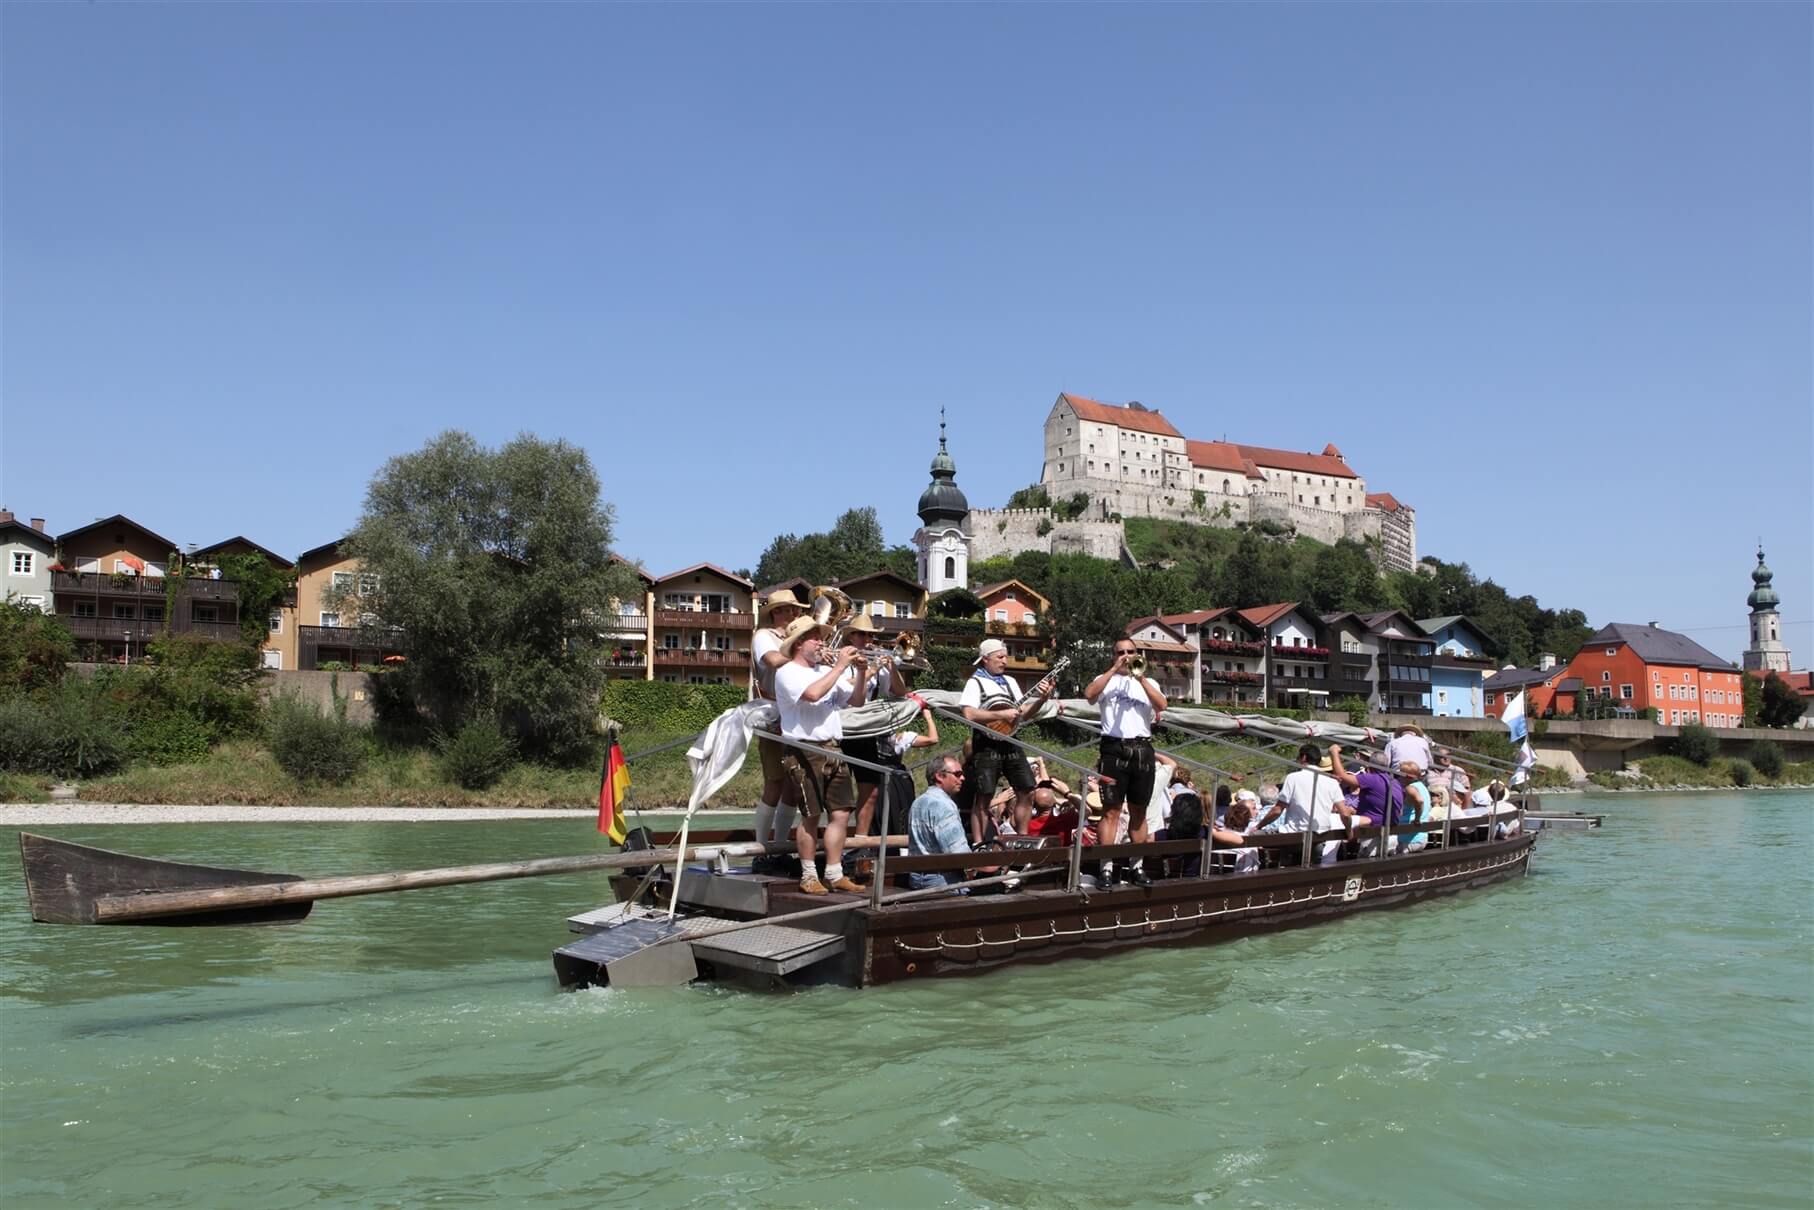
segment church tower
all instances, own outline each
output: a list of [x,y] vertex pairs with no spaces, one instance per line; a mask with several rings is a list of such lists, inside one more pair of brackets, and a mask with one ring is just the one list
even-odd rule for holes
[[1742,665],[1745,670],[1774,671],[1785,674],[1790,671],[1790,654],[1780,637],[1779,596],[1772,586],[1773,574],[1764,563],[1764,553],[1760,544],[1757,554],[1757,565],[1750,574],[1755,586],[1746,599],[1752,610],[1749,622],[1750,644],[1743,654]]
[[946,448],[944,411],[941,407],[939,448],[931,463],[931,482],[919,498],[918,512],[923,524],[914,534],[914,544],[918,552],[919,583],[930,593],[937,593],[953,587],[966,588],[971,536],[969,530],[969,507],[965,496],[955,483],[955,465]]

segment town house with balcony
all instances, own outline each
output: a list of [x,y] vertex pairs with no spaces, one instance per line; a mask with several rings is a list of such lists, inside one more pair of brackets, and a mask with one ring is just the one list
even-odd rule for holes
[[[219,560],[225,556],[253,555],[262,558],[274,568],[293,571],[295,566],[293,561],[241,535],[191,550],[183,561],[190,575],[219,579],[223,575]],[[271,610],[265,620],[264,638],[261,647],[261,660],[264,667],[275,670],[284,669],[284,644],[286,633],[294,624],[290,616],[293,612],[294,588]]]
[[605,603],[601,632],[607,679],[651,679],[654,671],[649,657],[653,643],[654,577],[640,567],[613,553],[611,560],[631,572],[640,591],[623,598],[613,598]]
[[881,643],[892,643],[902,632],[922,632],[928,592],[915,581],[887,570],[878,570],[869,574],[837,582],[835,586],[851,599],[854,611],[867,614],[882,633]]
[[[1197,650],[1182,631],[1154,616],[1134,620],[1127,625],[1125,632],[1147,664],[1147,677],[1153,680],[1169,701],[1185,702],[1190,700],[1191,682],[1196,670]],[[1085,680],[1093,679],[1095,671],[1087,670],[1079,676]]]
[[1418,620],[1417,624],[1435,643],[1431,685],[1431,709],[1435,717],[1484,718],[1484,681],[1494,666],[1486,654],[1487,640],[1485,633],[1470,619],[1462,614]]
[[1432,681],[1435,661],[1435,643],[1412,618],[1397,609],[1362,615],[1379,649],[1376,671],[1380,709],[1393,714],[1428,714],[1431,710]]
[[377,574],[365,572],[357,560],[344,553],[344,538],[304,551],[296,560],[295,604],[285,614],[286,630],[279,638],[277,666],[287,669],[318,670],[329,664],[357,670],[381,665],[389,657],[401,657],[401,636],[396,630],[367,624],[359,609],[360,596],[377,593],[381,585]]
[[985,586],[974,593],[983,609],[983,631],[986,637],[1000,638],[1008,647],[1008,667],[1025,686],[1029,677],[1036,680],[1044,677],[1051,667],[1053,639],[1046,618],[1050,610],[1050,601],[1021,580],[1010,579]]
[[118,513],[58,535],[59,562],[52,566],[51,591],[56,615],[71,630],[83,655],[94,660],[129,660],[140,655],[147,640],[167,632],[212,640],[235,640],[240,638],[237,583],[227,580],[186,574],[175,543]]
[[1504,669],[1488,674],[1483,685],[1483,709],[1486,717],[1502,718],[1508,704],[1521,693],[1525,696],[1524,712],[1527,718],[1541,718],[1574,715],[1581,688],[1580,678],[1569,675],[1567,666],[1559,662],[1553,653],[1540,653],[1537,665],[1531,668],[1519,668],[1508,665]]
[[654,579],[650,590],[653,603],[652,678],[669,683],[730,684],[749,689],[751,649],[755,627],[754,584],[710,563],[699,563]]
[[1332,698],[1330,650],[1324,642],[1319,618],[1298,602],[1281,602],[1240,610],[1238,615],[1262,636],[1267,648],[1266,703],[1277,708],[1325,708]]
[[44,518],[31,518],[29,524],[19,520],[10,510],[0,510],[0,600],[32,606],[46,613],[54,612],[51,565],[55,562],[55,541],[45,530]]
[[1324,645],[1330,649],[1329,681],[1330,705],[1351,698],[1366,702],[1369,709],[1380,709],[1377,679],[1378,640],[1362,616],[1351,612],[1334,612],[1322,616]]
[[1199,654],[1193,675],[1190,701],[1223,706],[1258,707],[1264,705],[1265,660],[1267,648],[1262,631],[1231,608],[1217,608],[1163,616],[1159,620],[1180,631]]

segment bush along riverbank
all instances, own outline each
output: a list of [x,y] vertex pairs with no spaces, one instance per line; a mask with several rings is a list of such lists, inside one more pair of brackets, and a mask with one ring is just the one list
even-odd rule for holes
[[1599,789],[1632,790],[1814,787],[1814,761],[1786,762],[1781,746],[1770,740],[1759,740],[1741,757],[1721,757],[1717,737],[1705,727],[1691,725],[1682,727],[1670,753],[1646,758],[1623,770],[1591,772],[1588,780]]

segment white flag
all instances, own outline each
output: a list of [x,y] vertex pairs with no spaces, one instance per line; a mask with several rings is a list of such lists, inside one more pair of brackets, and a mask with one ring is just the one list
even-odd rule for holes
[[1534,767],[1537,760],[1527,738],[1521,745],[1515,770],[1510,780],[1510,785],[1516,787],[1528,779],[1530,770]]
[[1507,700],[1502,720],[1510,732],[1510,738],[1514,743],[1524,740],[1526,733],[1525,706],[1524,693],[1520,691]]

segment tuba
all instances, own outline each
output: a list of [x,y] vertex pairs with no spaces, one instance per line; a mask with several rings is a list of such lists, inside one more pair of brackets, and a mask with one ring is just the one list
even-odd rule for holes
[[922,656],[923,641],[919,633],[911,632],[903,632],[896,640],[893,646],[893,658],[897,665],[903,668],[922,670],[931,666]]
[[827,649],[835,651],[838,647],[842,629],[854,612],[854,606],[850,598],[840,590],[830,585],[822,585],[812,588],[809,612],[816,623],[831,628],[833,633],[826,645]]

